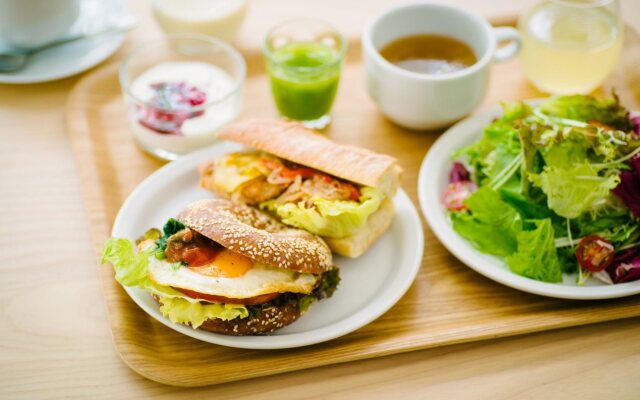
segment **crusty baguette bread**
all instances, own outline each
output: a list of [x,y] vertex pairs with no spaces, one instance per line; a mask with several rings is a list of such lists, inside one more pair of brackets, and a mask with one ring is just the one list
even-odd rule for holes
[[272,119],[247,120],[231,124],[221,130],[218,134],[218,138],[234,141],[264,151],[293,162],[322,171],[331,175],[363,185],[377,187],[388,197],[393,197],[397,189],[401,170],[396,159],[386,155],[379,154],[363,148],[338,144],[299,123]]
[[332,238],[324,238],[332,251],[340,255],[356,258],[363,254],[389,227],[393,219],[395,212],[392,199],[385,198],[377,211],[368,218],[364,226],[359,229],[354,235],[343,238],[336,239]]

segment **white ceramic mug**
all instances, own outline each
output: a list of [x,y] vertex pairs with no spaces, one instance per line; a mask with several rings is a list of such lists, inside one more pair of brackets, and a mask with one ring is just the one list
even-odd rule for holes
[[64,35],[78,18],[80,9],[80,0],[0,0],[0,40],[6,45],[23,48],[34,48],[55,40]]
[[[390,9],[377,16],[366,28],[363,39],[363,50],[369,94],[387,118],[403,127],[419,130],[437,129],[451,124],[473,111],[481,102],[486,93],[489,77],[489,70],[492,62],[510,59],[518,52],[520,45],[520,36],[514,28],[508,27],[493,28],[485,19],[460,7],[438,3],[414,3]],[[478,60],[475,64],[462,70],[439,75],[413,72],[399,67],[384,59],[379,52],[381,48],[396,39],[415,34],[437,34],[458,39],[472,48]],[[510,40],[508,45],[498,49],[497,43]]]

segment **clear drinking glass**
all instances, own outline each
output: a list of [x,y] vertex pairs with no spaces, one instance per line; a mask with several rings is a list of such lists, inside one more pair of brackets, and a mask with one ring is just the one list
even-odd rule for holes
[[539,3],[519,20],[519,27],[522,38],[521,58],[524,71],[534,86],[543,91],[555,94],[589,93],[598,87],[614,69],[621,53],[623,37],[619,15],[619,0],[546,0]]
[[151,4],[154,18],[166,34],[193,33],[217,37],[228,42],[233,41],[243,22],[247,13],[248,5],[248,0],[152,0]]
[[136,141],[143,150],[165,160],[171,160],[216,141],[216,133],[221,127],[237,118],[242,108],[242,91],[246,73],[246,66],[243,58],[234,48],[222,40],[202,35],[183,34],[170,36],[141,45],[125,58],[120,69],[120,82],[127,107],[130,126]]
[[331,120],[329,113],[337,92],[342,64],[346,50],[346,41],[341,33],[325,22],[306,19],[290,20],[275,27],[267,36],[263,48],[271,84],[272,93],[279,113],[286,118],[299,121],[312,128],[321,129],[327,126]]

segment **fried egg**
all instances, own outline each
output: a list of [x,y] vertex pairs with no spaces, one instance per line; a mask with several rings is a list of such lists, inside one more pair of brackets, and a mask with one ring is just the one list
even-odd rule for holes
[[256,263],[245,257],[225,249],[209,264],[197,267],[182,266],[176,269],[167,260],[159,260],[152,256],[149,259],[149,278],[157,284],[195,291],[200,293],[238,299],[249,298],[265,294],[290,292],[308,294],[312,292],[320,277],[312,274],[302,273],[267,265]]

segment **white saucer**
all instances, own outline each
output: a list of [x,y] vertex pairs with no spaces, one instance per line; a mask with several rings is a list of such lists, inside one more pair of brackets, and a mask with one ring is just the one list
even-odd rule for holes
[[[0,73],[0,83],[21,84],[39,83],[61,79],[80,73],[100,63],[116,52],[126,38],[126,32],[114,32],[80,40],[47,49],[37,53],[29,58],[29,62],[24,69],[11,73]],[[73,27],[69,28],[71,32],[89,24],[95,25],[107,23],[110,18],[115,18],[127,12],[121,0],[81,0],[81,13]]]
[[[168,327],[191,337],[211,343],[233,347],[255,349],[274,349],[298,347],[323,342],[352,332],[375,320],[390,309],[410,287],[420,268],[424,244],[422,227],[417,211],[404,191],[400,190],[394,199],[396,214],[394,221],[385,234],[363,255],[356,259],[335,256],[334,264],[340,267],[341,282],[332,297],[318,302],[296,322],[268,336],[254,336],[234,337],[193,329],[189,326],[173,323],[161,315],[158,305],[145,290],[134,287],[124,287],[128,294],[147,313]],[[199,176],[197,169],[201,163],[231,152],[242,150],[241,146],[227,142],[221,142],[171,162],[148,177],[132,192],[121,208],[115,221],[112,235],[134,240],[151,227],[162,227],[168,218],[176,215],[189,203],[199,199],[214,197],[211,193],[198,187]]]

